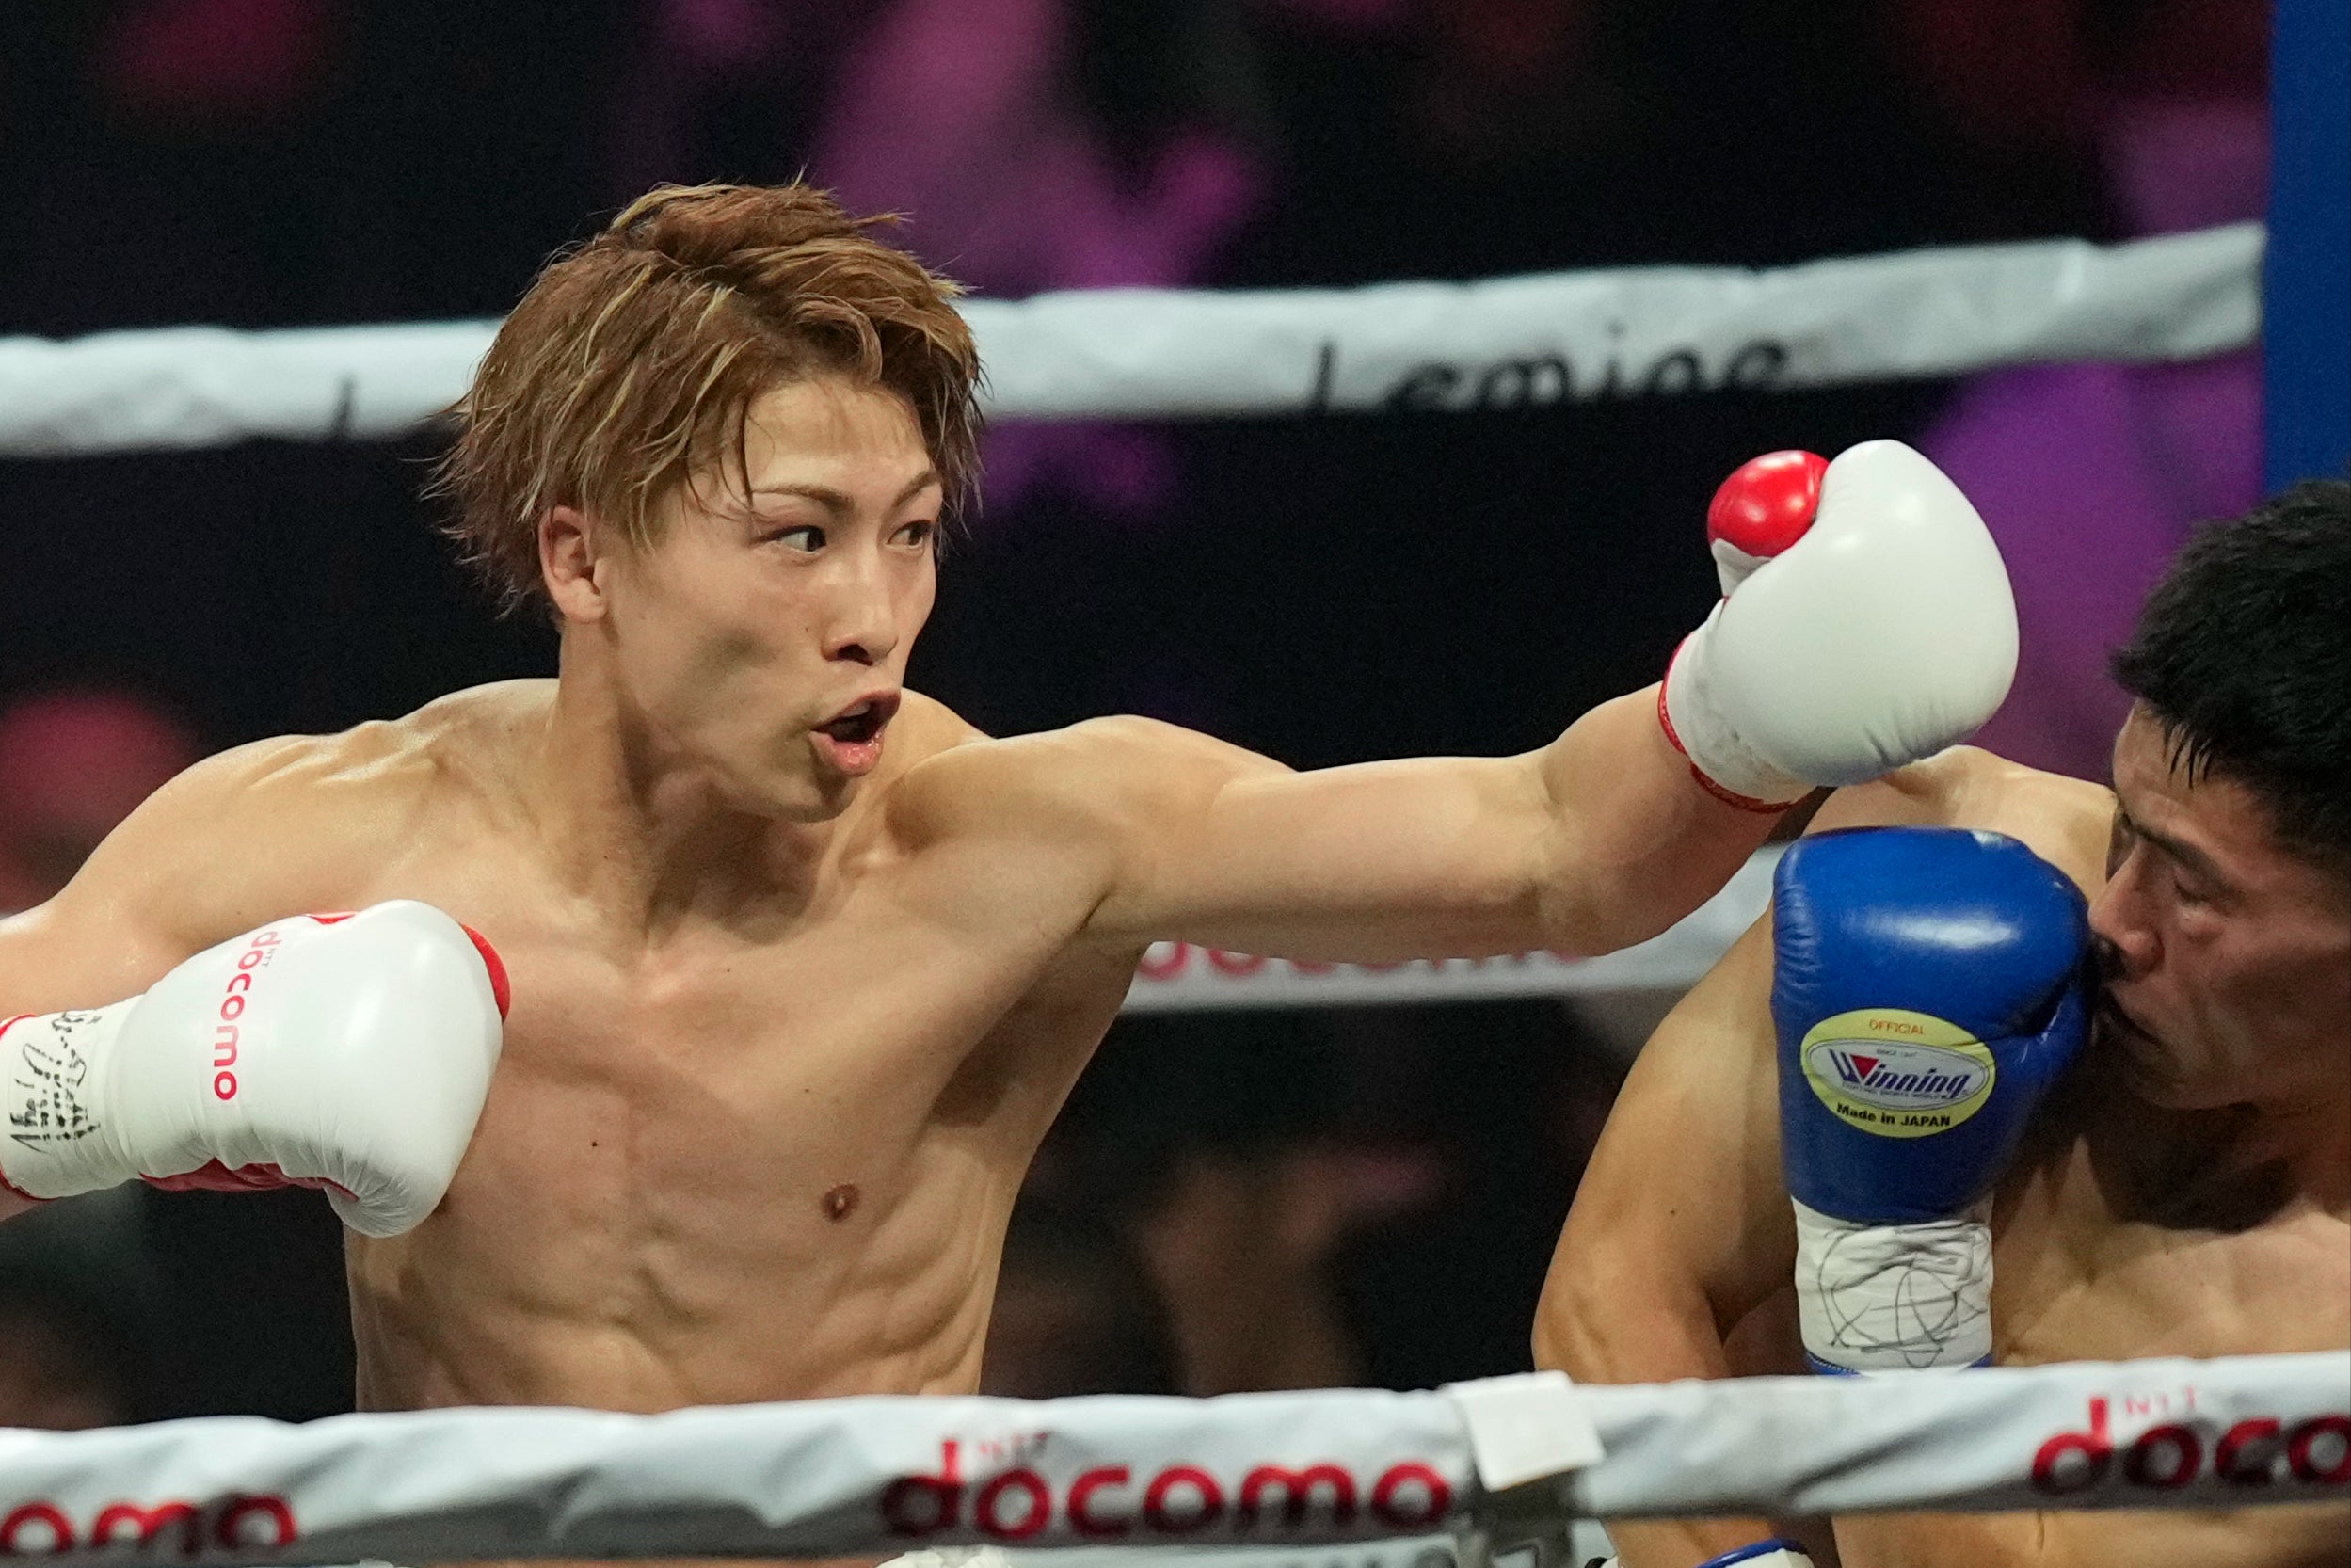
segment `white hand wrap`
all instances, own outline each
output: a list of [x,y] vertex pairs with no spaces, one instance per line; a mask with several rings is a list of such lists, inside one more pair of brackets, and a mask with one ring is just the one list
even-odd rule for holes
[[1802,1341],[1809,1355],[1826,1370],[1855,1372],[1898,1371],[1978,1365],[1991,1357],[1991,1252],[1988,1201],[1951,1220],[1900,1224],[1877,1224],[1838,1220],[1794,1202],[1798,1237],[1797,1287]]

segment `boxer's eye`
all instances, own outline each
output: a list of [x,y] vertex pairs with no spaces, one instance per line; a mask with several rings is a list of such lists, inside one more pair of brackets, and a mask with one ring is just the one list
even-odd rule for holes
[[824,548],[826,538],[824,529],[812,526],[802,526],[788,529],[770,535],[766,541],[796,552],[812,553]]
[[2125,860],[2135,839],[2134,827],[2129,818],[2118,808],[2113,819],[2106,859],[2106,871],[2109,880],[2117,875]]

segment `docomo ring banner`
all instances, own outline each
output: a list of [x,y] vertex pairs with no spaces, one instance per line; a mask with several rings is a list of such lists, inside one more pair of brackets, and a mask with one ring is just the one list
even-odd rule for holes
[[[2182,360],[2246,346],[2259,329],[2262,229],[2245,224],[2108,247],[2071,239],[1835,259],[1768,270],[1664,266],[1351,289],[1239,292],[1101,290],[963,303],[988,368],[988,410],[999,418],[1176,418],[1514,407],[1734,387],[1765,391],[1956,375],[2002,364],[2058,360]],[[497,323],[466,321],[247,332],[200,327],[101,333],[71,341],[0,338],[0,456],[48,456],[222,445],[248,439],[389,439],[428,423],[460,395]]]
[[2311,1354],[1578,1388],[1549,1373],[1416,1394],[1345,1391],[1192,1400],[1103,1398],[1032,1402],[969,1398],[870,1398],[699,1409],[646,1416],[568,1410],[493,1409],[344,1416],[300,1426],[222,1417],[72,1433],[0,1432],[0,1554],[81,1563],[173,1560],[219,1564],[702,1555],[831,1556],[987,1542],[1028,1547],[1281,1546],[1470,1530],[1533,1499],[1559,1518],[2115,1507],[2221,1508],[2351,1498],[2351,1352]]

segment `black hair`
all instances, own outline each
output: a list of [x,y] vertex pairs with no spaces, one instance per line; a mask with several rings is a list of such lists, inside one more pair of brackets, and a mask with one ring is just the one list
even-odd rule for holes
[[2114,679],[2159,721],[2170,744],[2172,761],[2193,778],[2215,775],[2246,785],[2267,808],[2280,843],[2341,875],[2351,878],[2351,481],[2305,480],[2235,521],[2204,526],[2183,548],[2146,602],[2132,639],[2113,659]]

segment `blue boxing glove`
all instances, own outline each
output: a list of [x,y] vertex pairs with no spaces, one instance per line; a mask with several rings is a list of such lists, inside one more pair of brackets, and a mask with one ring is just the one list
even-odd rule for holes
[[1993,833],[1942,828],[1873,828],[1826,834],[1798,841],[1779,863],[1773,894],[1776,966],[1771,1005],[1777,1031],[1784,1170],[1799,1225],[1799,1307],[1806,1353],[1822,1371],[1870,1371],[1981,1364],[1991,1356],[1989,1195],[2045,1092],[2076,1053],[2086,1034],[2087,904],[2072,881],[2016,840]]

